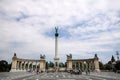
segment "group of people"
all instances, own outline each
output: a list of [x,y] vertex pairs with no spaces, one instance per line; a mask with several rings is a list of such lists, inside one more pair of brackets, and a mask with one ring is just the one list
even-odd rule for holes
[[86,69],[86,71],[85,69],[86,75],[90,74],[90,69]]
[[90,75],[90,69],[87,69],[83,71],[82,70],[78,69],[80,70],[70,70],[70,73],[73,74],[82,74],[82,72],[85,72],[87,76],[89,73]]

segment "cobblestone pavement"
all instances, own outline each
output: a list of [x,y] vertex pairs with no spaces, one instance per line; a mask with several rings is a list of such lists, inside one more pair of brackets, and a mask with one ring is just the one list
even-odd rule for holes
[[0,73],[0,80],[120,80],[120,74],[118,74],[111,72],[103,72],[97,73],[93,72],[87,75],[84,73],[81,75],[76,75],[65,72],[50,73],[42,73],[38,74],[34,73],[24,73],[26,72],[22,73],[18,72],[19,73]]

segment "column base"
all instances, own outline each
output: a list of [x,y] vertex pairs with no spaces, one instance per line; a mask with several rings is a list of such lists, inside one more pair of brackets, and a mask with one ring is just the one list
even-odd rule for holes
[[11,69],[10,72],[17,72],[17,70],[15,69]]
[[95,69],[94,72],[100,72],[100,69]]
[[28,70],[21,70],[11,69],[10,72],[26,72]]
[[71,68],[67,68],[68,71],[73,69]]

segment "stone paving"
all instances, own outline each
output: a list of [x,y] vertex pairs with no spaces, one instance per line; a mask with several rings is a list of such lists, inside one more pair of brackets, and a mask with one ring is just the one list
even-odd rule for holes
[[17,79],[23,77],[31,76],[37,74],[35,73],[23,72],[4,72],[0,73],[0,80],[10,80]]
[[120,80],[120,74],[118,74],[111,72],[98,72],[100,73],[93,72],[87,75],[84,73],[82,75],[78,75],[72,74],[66,72],[62,72],[52,73],[53,72],[47,73],[42,73],[38,74],[34,73],[23,72],[25,73],[21,72],[17,72],[11,73],[12,72],[6,73],[8,72],[4,73],[0,73],[0,80]]

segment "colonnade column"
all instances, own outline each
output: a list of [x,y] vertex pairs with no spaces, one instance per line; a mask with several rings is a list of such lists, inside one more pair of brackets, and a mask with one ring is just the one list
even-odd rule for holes
[[29,62],[29,60],[28,63],[27,70],[29,70],[29,65],[30,67]]
[[79,71],[80,69],[80,63],[79,61],[78,65]]
[[23,66],[22,68],[23,64],[21,60],[21,65],[20,66],[21,70],[23,70]]
[[37,61],[36,63],[36,72],[37,70]]
[[26,62],[24,62],[24,70],[26,70]]

